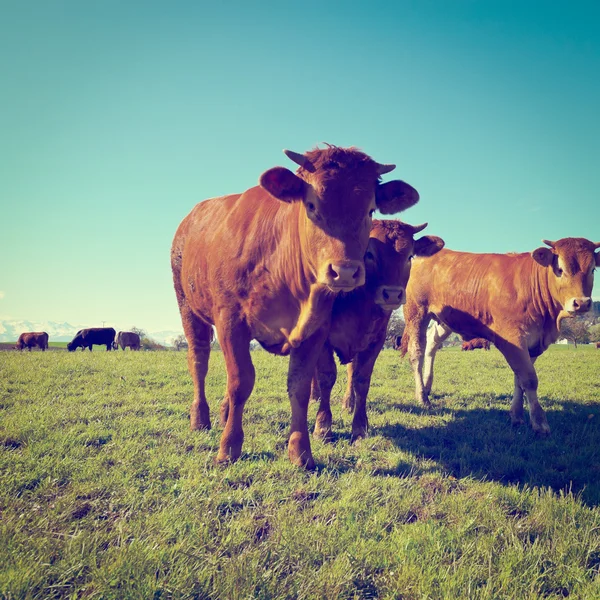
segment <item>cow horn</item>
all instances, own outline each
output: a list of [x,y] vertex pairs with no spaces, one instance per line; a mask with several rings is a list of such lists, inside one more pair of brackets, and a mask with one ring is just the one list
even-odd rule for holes
[[426,222],[420,225],[412,227],[413,235],[420,232],[425,229],[428,225],[428,223]]
[[291,160],[308,171],[314,172],[315,168],[314,167],[308,158],[304,155],[290,150],[284,149],[283,151],[286,156]]
[[554,241],[550,241],[548,240],[542,239],[542,242],[552,248],[554,248],[555,243]]
[[594,247],[596,248],[600,248],[600,242],[596,242],[595,244],[594,242]]
[[392,171],[396,168],[396,165],[392,164],[384,164],[376,163],[377,165],[377,171],[379,175],[382,175],[388,173]]

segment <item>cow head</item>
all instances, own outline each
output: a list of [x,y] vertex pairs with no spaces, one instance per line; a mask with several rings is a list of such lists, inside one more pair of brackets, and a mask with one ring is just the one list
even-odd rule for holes
[[302,155],[285,149],[285,154],[300,166],[295,174],[283,167],[276,167],[265,172],[260,179],[260,185],[274,197],[284,202],[297,204],[300,216],[299,229],[302,252],[316,281],[335,292],[351,290],[363,284],[365,279],[364,253],[368,242],[373,213],[376,209],[385,214],[392,214],[406,209],[418,202],[419,196],[416,190],[402,181],[392,181],[384,184],[380,183],[380,176],[394,169],[394,165],[379,164],[363,153],[354,148],[341,148],[329,145],[324,149],[316,149]]
[[560,304],[566,312],[574,315],[587,312],[591,308],[592,302],[591,297],[595,267],[600,266],[600,253],[595,251],[600,245],[583,238],[564,238],[557,241],[542,240],[549,248],[541,247],[533,251],[532,255],[535,261],[547,269],[549,288],[554,300]]
[[397,220],[375,220],[372,226],[365,259],[367,287],[375,291],[375,302],[385,310],[395,310],[406,301],[405,289],[409,279],[412,258],[420,256],[424,257],[433,255],[443,248],[444,242],[441,238],[434,236],[424,236],[415,240],[414,235],[426,227],[427,223],[415,227]]

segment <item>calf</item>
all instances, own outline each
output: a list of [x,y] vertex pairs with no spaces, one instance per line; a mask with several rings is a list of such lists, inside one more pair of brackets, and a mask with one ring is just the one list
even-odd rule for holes
[[49,334],[45,332],[24,332],[19,337],[16,346],[17,349],[22,350],[26,347],[31,351],[32,347],[38,346],[44,352],[48,347]]
[[424,229],[427,224],[415,227],[399,221],[374,221],[365,258],[366,282],[364,286],[336,298],[333,308],[331,327],[326,344],[321,352],[316,370],[317,382],[313,382],[313,389],[319,390],[320,402],[313,436],[327,440],[332,438],[331,426],[332,420],[330,397],[337,373],[334,357],[334,351],[342,364],[348,364],[348,385],[343,404],[346,409],[353,410],[352,439],[357,440],[367,436],[368,422],[366,410],[366,401],[374,364],[384,344],[389,320],[393,311],[405,302],[405,290],[411,269],[411,258],[418,256],[432,256],[444,246],[443,240],[434,236],[425,236],[415,240],[414,235]]
[[[535,360],[558,338],[560,322],[563,318],[588,312],[592,304],[593,271],[600,262],[600,253],[595,251],[600,245],[583,238],[564,238],[555,242],[543,240],[548,247],[539,247],[530,254],[475,254],[444,250],[430,258],[415,260],[407,290],[407,300],[404,310],[406,327],[402,342],[403,355],[408,352],[415,376],[417,400],[428,407],[433,378],[433,366],[436,353],[445,338],[454,331],[467,338],[481,337],[493,343],[504,356],[514,373],[514,393],[510,413],[512,422],[515,426],[523,422],[523,393],[527,396],[532,427],[539,434],[549,434],[550,428],[537,396],[538,380],[534,365]],[[428,330],[428,325],[432,318],[436,323]]]

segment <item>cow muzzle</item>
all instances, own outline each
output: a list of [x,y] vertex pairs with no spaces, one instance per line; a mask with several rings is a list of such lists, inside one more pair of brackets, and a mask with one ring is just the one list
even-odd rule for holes
[[328,262],[325,268],[323,276],[320,281],[329,287],[332,291],[337,292],[343,291],[347,292],[351,291],[357,287],[364,285],[365,281],[365,269],[363,261],[353,261],[349,260],[345,261]]
[[589,297],[581,297],[579,298],[572,298],[568,300],[565,306],[566,311],[572,314],[581,314],[589,311],[592,305],[592,299]]
[[381,286],[376,290],[375,302],[385,310],[395,310],[405,303],[405,291],[403,287],[397,286]]

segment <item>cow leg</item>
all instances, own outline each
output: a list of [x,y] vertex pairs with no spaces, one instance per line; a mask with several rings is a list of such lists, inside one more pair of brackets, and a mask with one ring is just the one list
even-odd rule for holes
[[319,357],[316,371],[318,375],[317,385],[320,390],[320,403],[317,415],[313,436],[326,442],[332,442],[332,416],[330,404],[331,391],[336,381],[337,371],[333,354],[331,347],[326,344]]
[[319,386],[318,375],[318,370],[315,370],[315,374],[313,376],[311,383],[311,390],[310,401],[319,401],[321,395],[321,391]]
[[325,340],[329,329],[324,327],[315,332],[298,347],[291,349],[288,376],[288,390],[291,406],[291,420],[290,435],[288,443],[288,455],[291,462],[296,465],[311,469],[315,466],[311,451],[307,417],[310,389],[310,383]]
[[220,406],[220,426],[224,427],[226,426],[229,414],[229,397],[225,394]]
[[180,307],[183,327],[188,344],[187,361],[190,374],[192,378],[194,390],[194,396],[190,411],[190,430],[209,430],[211,427],[209,406],[205,395],[205,381],[208,370],[212,332],[211,326],[203,321],[193,313],[184,302]]
[[370,386],[371,377],[376,360],[385,342],[385,330],[381,339],[374,343],[368,348],[357,355],[353,361],[352,380],[352,387],[355,399],[355,404],[353,421],[352,426],[352,442],[356,442],[367,437],[368,427],[368,419],[366,409],[366,402]]
[[255,381],[255,372],[250,353],[251,333],[245,324],[236,324],[232,326],[228,322],[226,329],[217,322],[217,331],[224,357],[227,373],[227,385],[226,396],[229,406],[226,424],[221,437],[219,451],[216,459],[217,463],[233,462],[240,457],[244,438],[242,420],[245,404],[252,391]]
[[[524,391],[520,384],[518,377],[515,374],[514,379],[514,392],[510,412],[511,422],[513,426],[518,426],[524,423],[523,397]],[[537,357],[530,360],[533,366]]]
[[516,390],[517,386],[515,386],[515,394],[511,408],[511,419],[514,423],[519,417],[519,406],[522,414],[522,393],[524,392],[528,399],[530,418],[532,427],[535,432],[544,435],[550,434],[550,430],[545,413],[540,404],[537,397],[538,379],[533,363],[526,348],[522,348],[506,341],[497,341],[496,345],[502,353],[513,370],[519,386],[521,389],[520,396]]
[[424,355],[426,347],[426,341],[427,327],[431,318],[426,314],[421,314],[409,320],[406,325],[405,336],[407,332],[409,336],[408,343],[408,349],[409,359],[413,370],[415,381],[415,390],[416,400],[427,407],[431,406],[428,395],[423,382],[423,371]]
[[354,371],[354,361],[347,364],[347,382],[346,391],[342,401],[342,408],[351,413],[354,411],[355,407],[356,400],[352,384],[352,380]]
[[444,324],[434,322],[432,326],[427,331],[427,338],[424,360],[423,372],[424,388],[428,396],[431,391],[433,382],[433,369],[436,353],[441,348],[443,341],[447,339],[453,331]]

